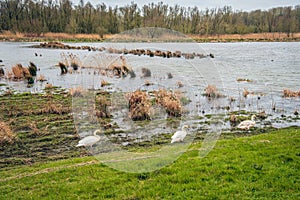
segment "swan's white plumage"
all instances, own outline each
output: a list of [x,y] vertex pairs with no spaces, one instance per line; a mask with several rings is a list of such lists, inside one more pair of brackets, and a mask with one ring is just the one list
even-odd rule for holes
[[187,130],[188,126],[186,125],[185,124],[182,128],[182,130],[180,131],[175,132],[173,136],[172,135],[171,140],[172,138],[171,143],[178,142],[182,142],[186,136],[187,134]]
[[85,147],[90,146],[90,147],[96,143],[100,140],[100,136],[96,135],[100,130],[96,130],[93,134],[93,136],[88,136],[80,140],[76,146],[76,147],[85,146]]
[[246,120],[241,122],[237,127],[238,128],[244,130],[248,130],[252,127],[255,126],[256,122],[254,121],[255,117],[255,116],[254,114],[251,118],[251,120]]

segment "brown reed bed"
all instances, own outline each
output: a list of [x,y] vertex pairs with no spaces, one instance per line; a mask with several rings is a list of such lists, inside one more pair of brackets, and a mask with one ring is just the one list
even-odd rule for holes
[[4,122],[0,121],[0,144],[7,143],[13,144],[11,143],[13,143],[16,137],[16,136],[13,132],[8,124]]
[[283,92],[283,96],[286,97],[300,97],[300,89],[297,93],[297,91],[293,91],[289,89],[284,89]]

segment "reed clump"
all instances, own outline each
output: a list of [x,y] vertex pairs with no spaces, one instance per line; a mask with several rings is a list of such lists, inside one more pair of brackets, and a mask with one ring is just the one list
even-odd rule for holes
[[219,98],[224,96],[220,93],[215,85],[208,85],[205,89],[205,93],[204,95],[210,98]]
[[47,81],[46,77],[42,74],[40,74],[36,79],[37,81],[42,82]]
[[151,77],[151,73],[150,69],[146,68],[142,68],[142,77],[145,77],[143,78],[147,77]]
[[283,92],[283,96],[286,97],[300,97],[300,91],[296,92],[298,91],[293,91],[289,89],[284,89]]
[[0,78],[5,76],[5,72],[3,68],[1,66],[0,71]]
[[83,96],[85,92],[85,90],[81,87],[74,87],[76,88],[71,88],[69,91],[70,95],[73,97],[83,97]]
[[28,78],[32,77],[28,68],[24,67],[20,64],[18,64],[12,67],[12,71],[14,76],[14,80],[15,79],[19,80],[24,78]]
[[243,95],[246,99],[247,97],[250,93],[246,88],[245,88],[243,91]]
[[36,76],[37,74],[37,70],[38,70],[36,65],[32,62],[30,62],[28,68],[29,72],[31,75],[32,76]]
[[4,122],[0,121],[0,144],[7,143],[8,143],[12,144],[14,141],[16,137],[16,136],[12,131],[9,125],[8,125]]
[[102,86],[100,87],[104,87],[112,84],[110,84],[110,83],[102,79],[100,85]]
[[108,107],[110,104],[110,103],[106,97],[104,96],[99,96],[98,98],[97,96],[96,103],[96,116],[100,118],[110,118],[111,116],[110,112],[109,111]]
[[127,95],[127,96],[129,103],[129,117],[134,121],[151,120],[150,116],[151,106],[151,102],[146,92],[138,90]]
[[160,89],[160,90],[154,92],[155,97],[156,101],[157,104],[160,105],[165,108],[166,111],[169,116],[178,117],[180,117],[182,114],[182,107],[180,99],[180,95],[177,95],[172,92],[173,91],[168,91],[164,89]]
[[35,113],[38,114],[59,114],[59,115],[68,113],[70,112],[70,108],[69,107],[65,107],[61,104],[56,104],[50,101],[48,102],[47,102],[45,106],[43,107],[45,108],[40,109]]
[[62,62],[58,62],[60,63],[58,64],[61,70],[61,74],[67,74],[68,72],[67,66],[63,63]]

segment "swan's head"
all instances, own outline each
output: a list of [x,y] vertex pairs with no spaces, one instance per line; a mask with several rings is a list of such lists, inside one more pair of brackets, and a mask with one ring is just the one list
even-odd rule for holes
[[182,131],[187,131],[189,127],[188,125],[185,125],[182,127]]
[[94,131],[93,135],[96,136],[97,136],[97,133],[101,133],[101,131],[102,130],[98,129]]
[[253,122],[255,118],[256,120],[256,115],[252,115],[251,119]]

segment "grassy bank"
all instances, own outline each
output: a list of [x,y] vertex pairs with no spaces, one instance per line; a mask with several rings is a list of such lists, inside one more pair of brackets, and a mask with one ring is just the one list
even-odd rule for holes
[[288,128],[256,136],[237,138],[226,140],[219,140],[215,148],[204,158],[200,159],[197,152],[202,143],[194,143],[185,154],[171,165],[153,173],[133,174],[123,173],[109,168],[100,163],[92,157],[76,158],[58,161],[35,164],[31,166],[21,166],[1,168],[0,173],[0,199],[88,199],[193,199],[298,199],[300,195],[300,184],[299,179],[300,157],[300,128]]
[[[56,41],[67,42],[102,42],[108,39],[113,37],[113,35],[107,34],[102,37],[97,34],[78,34],[56,33],[46,33],[38,34],[18,33],[20,32],[15,33],[8,31],[3,31],[0,35],[0,41],[11,41],[34,42]],[[293,33],[289,35],[285,33],[253,33],[251,34],[231,34],[209,35],[188,35],[189,37],[197,42],[279,42],[296,41],[300,41],[300,33]]]

